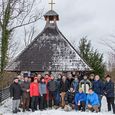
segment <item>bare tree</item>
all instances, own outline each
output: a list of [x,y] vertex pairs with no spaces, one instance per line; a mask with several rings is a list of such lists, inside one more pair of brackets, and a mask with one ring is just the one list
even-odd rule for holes
[[25,28],[27,27],[24,27],[24,44],[26,48],[30,43],[31,43],[34,38],[34,35],[36,31],[34,25],[32,25],[29,29],[29,30]]
[[42,11],[44,10],[40,10],[35,12],[34,7],[35,3],[39,0],[1,0],[0,3],[0,23],[1,37],[0,42],[1,42],[0,46],[1,44],[1,59],[0,57],[1,64],[0,62],[1,66],[1,73],[2,73],[8,61],[8,54],[9,48],[11,48],[12,44],[10,47],[9,45],[11,42],[11,40],[16,29],[20,27],[24,27],[25,25],[25,27],[30,24],[34,23],[40,19],[41,19],[42,15]]

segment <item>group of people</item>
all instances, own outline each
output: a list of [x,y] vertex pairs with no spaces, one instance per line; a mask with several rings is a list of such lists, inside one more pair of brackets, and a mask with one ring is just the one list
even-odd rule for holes
[[73,76],[66,76],[60,73],[56,79],[53,75],[46,74],[43,76],[40,74],[38,74],[32,78],[27,76],[19,77],[14,78],[13,82],[10,87],[10,97],[12,98],[13,102],[13,107],[12,105],[13,113],[21,112],[20,111],[19,106],[21,107],[23,112],[27,111],[31,111],[33,112],[39,109],[40,110],[52,109],[52,108],[56,109],[60,108],[60,107],[66,111],[76,110],[77,111],[85,111],[100,112],[101,110],[101,102],[102,96],[106,96],[107,101],[108,111],[109,111],[113,110],[113,114],[115,114],[114,94],[114,84],[111,79],[111,78],[108,74],[103,82],[100,78],[99,75],[91,76],[89,79],[88,76],[84,75],[82,80],[77,76],[71,77]]

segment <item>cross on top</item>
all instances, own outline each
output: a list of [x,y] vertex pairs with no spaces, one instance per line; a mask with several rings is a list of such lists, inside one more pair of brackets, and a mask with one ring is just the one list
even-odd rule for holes
[[51,10],[53,10],[53,6],[55,3],[54,4],[53,0],[50,1],[52,2],[48,3],[51,5]]

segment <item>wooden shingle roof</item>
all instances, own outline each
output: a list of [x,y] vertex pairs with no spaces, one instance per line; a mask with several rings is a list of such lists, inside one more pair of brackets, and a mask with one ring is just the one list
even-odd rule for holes
[[[49,22],[48,20],[44,29],[34,40],[16,59],[12,62],[8,64],[8,66],[4,69],[7,71],[88,71],[92,70],[88,65],[80,56],[73,46],[71,44],[64,36],[60,31],[57,26],[56,21],[55,21],[52,23],[49,19]],[[52,14],[51,15],[52,17]]]

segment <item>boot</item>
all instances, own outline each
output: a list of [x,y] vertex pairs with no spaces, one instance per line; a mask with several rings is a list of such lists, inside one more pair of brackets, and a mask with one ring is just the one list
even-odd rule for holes
[[12,113],[17,113],[17,109],[16,109],[12,111],[14,112]]

